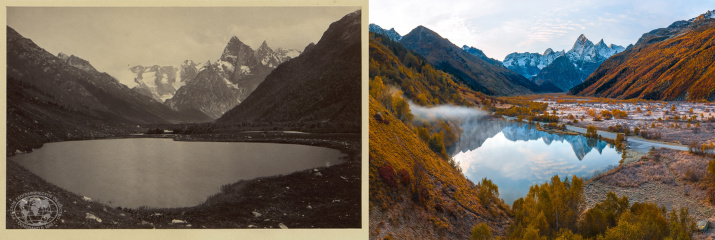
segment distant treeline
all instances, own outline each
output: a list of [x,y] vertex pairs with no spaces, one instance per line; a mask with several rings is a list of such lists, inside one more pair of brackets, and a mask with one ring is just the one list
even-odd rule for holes
[[145,125],[150,129],[148,134],[162,134],[164,129],[170,130],[175,134],[198,134],[221,133],[225,133],[249,131],[296,131],[318,133],[359,133],[361,129],[361,124],[350,122],[239,122],[237,123],[205,123],[183,124],[159,124]]

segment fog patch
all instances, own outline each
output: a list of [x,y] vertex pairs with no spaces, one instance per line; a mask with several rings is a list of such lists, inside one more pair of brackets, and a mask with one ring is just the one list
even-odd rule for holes
[[446,105],[441,105],[433,107],[426,107],[420,106],[410,101],[409,102],[411,112],[415,117],[423,119],[430,121],[435,121],[441,119],[458,119],[461,123],[467,122],[470,120],[477,120],[490,115],[487,112],[474,108],[460,106]]

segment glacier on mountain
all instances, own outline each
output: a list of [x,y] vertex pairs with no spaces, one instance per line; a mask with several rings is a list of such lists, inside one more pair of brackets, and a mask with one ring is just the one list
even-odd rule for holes
[[506,56],[503,62],[504,66],[520,74],[525,77],[530,79],[537,75],[541,69],[549,65],[557,58],[566,55],[579,69],[582,62],[597,63],[603,62],[609,57],[625,50],[625,48],[621,46],[613,44],[607,45],[602,40],[595,44],[586,38],[582,33],[568,52],[564,51],[554,51],[549,47],[543,54],[535,53],[512,53]]
[[[546,50],[543,54],[535,53],[512,53],[506,56],[502,64],[509,69],[516,72],[538,84],[549,82],[563,90],[567,90],[584,80],[589,75],[602,63],[610,57],[618,53],[625,51],[626,48],[618,45],[612,44],[607,45],[602,39],[596,44],[587,39],[585,35],[581,34],[574,43],[571,49],[567,51],[554,51],[550,48]],[[564,55],[569,61],[563,60],[559,67],[552,66],[555,60]],[[549,67],[548,73],[544,72],[547,67]],[[569,68],[573,64],[573,69]]]

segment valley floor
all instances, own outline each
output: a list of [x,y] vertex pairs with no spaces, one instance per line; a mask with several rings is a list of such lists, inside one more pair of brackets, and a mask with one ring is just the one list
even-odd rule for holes
[[[591,124],[601,130],[606,130],[617,125],[630,128],[631,134],[636,127],[642,132],[646,131],[650,135],[643,138],[683,145],[687,145],[692,143],[701,144],[715,141],[715,119],[715,106],[710,103],[705,103],[674,101],[669,102],[661,101],[648,101],[620,100],[573,96],[558,94],[550,94],[546,95],[534,95],[530,97],[535,101],[549,103],[549,113],[556,108],[556,114],[564,122],[577,127],[585,128]],[[594,120],[595,116],[605,110],[610,111],[616,109],[627,112],[627,118],[618,118]],[[569,118],[570,114],[574,118]],[[574,119],[579,121],[574,123]]]
[[64,212],[55,228],[117,228],[121,229],[132,228],[282,228],[361,228],[361,222],[361,142],[360,135],[347,133],[331,134],[326,133],[316,134],[272,132],[252,132],[248,133],[189,135],[158,135],[152,137],[172,137],[177,140],[196,141],[255,141],[300,144],[327,147],[337,149],[348,155],[346,163],[324,168],[319,168],[300,171],[288,175],[267,177],[228,184],[222,188],[222,192],[210,197],[206,202],[194,207],[167,209],[150,209],[146,208],[134,209],[114,208],[102,203],[85,201],[83,197],[60,188],[38,177],[11,160],[7,160],[7,197],[6,216],[7,228],[20,228],[11,216],[12,200],[24,193],[35,191],[50,193],[56,196],[62,205]]
[[[688,144],[696,143],[699,147],[704,143],[715,142],[715,122],[709,119],[715,116],[715,107],[708,103],[629,101],[569,96],[558,94],[528,96],[530,100],[549,103],[549,114],[555,109],[562,122],[567,123],[567,131],[585,134],[587,125],[598,127],[598,134],[606,138],[615,139],[617,133],[608,128],[616,125],[629,126],[632,134],[635,126],[658,137],[628,136],[627,155],[622,165],[589,179],[584,188],[587,209],[604,200],[609,192],[614,192],[618,197],[627,196],[630,202],[652,202],[664,207],[669,211],[673,209],[688,208],[692,217],[697,221],[708,220],[712,228],[706,232],[698,232],[693,234],[694,239],[715,239],[715,231],[712,227],[715,223],[715,205],[709,200],[711,192],[715,192],[714,180],[707,171],[708,162],[713,159],[712,155],[698,155],[688,152]],[[615,109],[628,112],[628,118],[595,121],[592,114]],[[696,116],[696,120],[686,121],[682,116],[689,118]],[[680,120],[673,118],[679,116]]]
[[[587,209],[604,200],[608,192],[613,192],[620,197],[627,196],[630,202],[653,202],[664,207],[669,211],[673,209],[688,208],[691,216],[697,221],[702,220],[708,220],[712,226],[715,222],[715,207],[708,199],[708,192],[712,185],[714,180],[710,178],[707,169],[708,162],[713,158],[696,155],[683,151],[668,149],[651,150],[647,155],[637,154],[630,155],[626,163],[605,173],[593,178],[587,182],[584,188]],[[711,229],[705,233],[696,233],[692,236],[696,239],[715,238],[715,231]]]

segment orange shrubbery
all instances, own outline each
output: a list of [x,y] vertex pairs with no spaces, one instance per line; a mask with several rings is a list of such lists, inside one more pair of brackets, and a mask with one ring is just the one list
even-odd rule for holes
[[573,88],[570,93],[581,95],[594,95],[624,99],[633,98],[671,100],[687,95],[687,101],[705,101],[715,89],[715,68],[711,67],[715,60],[715,42],[711,41],[715,35],[715,23],[710,22],[687,33],[641,47],[637,47],[606,60],[583,84]]

